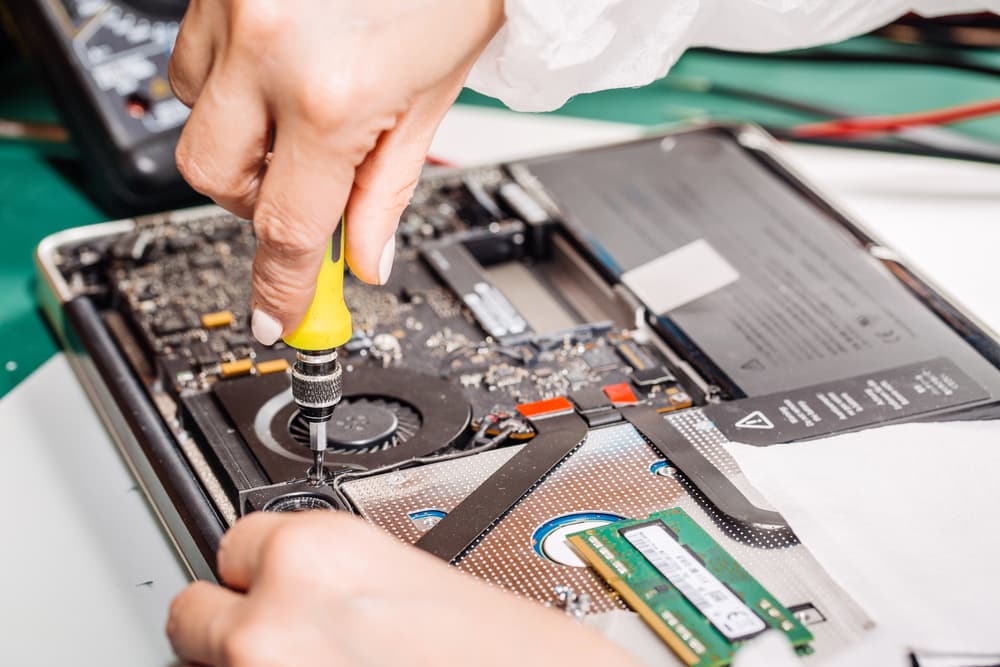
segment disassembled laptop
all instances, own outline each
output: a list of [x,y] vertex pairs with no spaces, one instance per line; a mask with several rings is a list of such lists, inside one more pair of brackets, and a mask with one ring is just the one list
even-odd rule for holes
[[[619,145],[483,168],[432,171],[422,181],[399,226],[397,261],[388,285],[372,288],[348,276],[345,289],[357,333],[341,351],[344,397],[328,427],[329,485],[309,485],[308,430],[290,397],[290,349],[259,346],[249,334],[250,268],[255,245],[251,225],[210,206],[68,230],[47,239],[38,250],[44,304],[88,390],[194,576],[212,578],[217,539],[244,512],[328,508],[355,513],[480,578],[593,622],[631,607],[686,665],[724,665],[743,641],[770,628],[783,632],[802,655],[819,655],[864,633],[871,622],[814,560],[778,513],[748,483],[725,448],[731,439],[763,445],[814,437],[891,421],[982,410],[1000,395],[996,338],[797,178],[775,155],[770,137],[753,126],[711,125]],[[739,277],[702,295],[696,287],[716,281],[715,263]],[[688,290],[698,296],[678,305],[670,296]]]

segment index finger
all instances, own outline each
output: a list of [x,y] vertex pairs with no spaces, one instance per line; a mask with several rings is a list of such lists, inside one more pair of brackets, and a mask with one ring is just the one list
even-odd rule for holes
[[212,68],[217,48],[216,39],[218,26],[223,25],[214,2],[206,3],[202,0],[191,0],[181,22],[168,65],[168,80],[176,98],[189,107],[193,106]]
[[253,333],[262,344],[272,344],[282,335],[293,331],[302,321],[312,301],[320,268],[329,242],[340,221],[354,177],[354,167],[349,157],[339,151],[336,145],[310,133],[306,127],[285,124],[278,124],[272,157],[263,177],[254,214],[254,222],[258,243],[253,269]]

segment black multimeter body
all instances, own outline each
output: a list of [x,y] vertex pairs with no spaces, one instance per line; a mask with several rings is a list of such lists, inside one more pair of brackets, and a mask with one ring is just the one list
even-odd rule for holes
[[180,206],[198,201],[198,196],[186,185],[176,167],[174,150],[189,110],[172,95],[167,79],[167,64],[187,1],[183,0],[11,0],[4,4],[11,31],[38,64],[50,86],[51,93],[83,157],[96,201],[112,212],[128,214]]

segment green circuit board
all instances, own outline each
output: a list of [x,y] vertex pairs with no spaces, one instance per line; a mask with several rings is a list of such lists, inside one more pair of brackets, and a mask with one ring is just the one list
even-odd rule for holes
[[594,570],[604,578],[686,664],[698,667],[716,667],[728,665],[741,644],[771,628],[783,633],[799,653],[809,653],[813,635],[771,594],[722,547],[680,508],[672,508],[643,519],[621,521],[570,535],[568,540]]

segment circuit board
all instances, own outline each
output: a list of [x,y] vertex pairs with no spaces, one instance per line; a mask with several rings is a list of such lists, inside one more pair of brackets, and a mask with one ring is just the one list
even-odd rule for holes
[[677,654],[686,664],[699,667],[717,667],[728,664],[741,644],[771,628],[784,634],[800,653],[810,653],[811,632],[687,514],[680,507],[652,514],[646,519],[622,521],[568,535],[568,540],[589,565],[595,569]]
[[[666,412],[692,406],[695,396],[655,344],[613,315],[577,307],[570,292],[590,289],[577,275],[565,292],[550,284],[551,267],[580,261],[554,219],[499,167],[424,180],[399,226],[397,259],[389,282],[376,288],[347,275],[344,295],[352,314],[356,334],[340,351],[348,394],[330,426],[331,469],[371,469],[418,456],[474,448],[495,437],[491,446],[528,441],[535,433],[516,407],[566,396],[585,414],[642,401]],[[66,278],[107,303],[106,321],[168,419],[176,419],[181,430],[196,441],[232,503],[247,489],[301,477],[307,456],[305,428],[287,397],[287,372],[295,353],[280,343],[268,348],[257,343],[249,332],[250,279],[255,245],[252,224],[215,209],[203,209],[187,216],[145,219],[129,233],[77,247],[60,257]],[[233,423],[253,456],[233,454],[238,447],[213,426],[219,421]],[[418,434],[446,419],[448,423],[434,431],[435,442],[414,447]],[[441,402],[466,406],[464,411],[440,409]],[[439,385],[438,402],[426,400]]]

